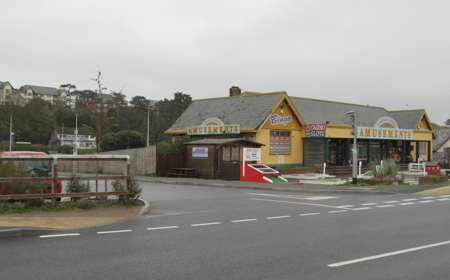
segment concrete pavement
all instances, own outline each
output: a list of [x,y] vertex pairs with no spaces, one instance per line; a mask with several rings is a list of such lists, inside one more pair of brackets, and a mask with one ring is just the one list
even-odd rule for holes
[[[309,183],[301,183],[294,177],[288,179],[290,182],[284,184],[280,183],[273,184],[236,181],[212,180],[189,178],[156,177],[134,176],[138,182],[159,183],[213,187],[246,189],[276,191],[283,191],[309,193],[376,194],[421,194],[425,195],[440,194],[450,194],[450,186],[444,185],[424,185],[358,186],[344,186],[333,184],[327,184],[324,179],[321,185],[320,180]],[[63,230],[74,229],[113,223],[122,221],[126,219],[122,217],[34,217],[0,217],[0,238],[42,234],[46,234]],[[136,216],[138,217],[149,211],[150,207],[149,203],[144,200],[144,205]]]

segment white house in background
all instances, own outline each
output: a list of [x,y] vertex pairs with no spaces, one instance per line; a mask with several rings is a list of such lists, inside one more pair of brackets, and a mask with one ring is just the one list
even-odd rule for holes
[[69,145],[73,147],[76,145],[77,149],[96,149],[96,137],[89,135],[89,130],[85,127],[78,127],[78,135],[76,138],[75,131],[75,127],[58,127],[54,129],[51,135],[51,143],[55,144],[64,145]]

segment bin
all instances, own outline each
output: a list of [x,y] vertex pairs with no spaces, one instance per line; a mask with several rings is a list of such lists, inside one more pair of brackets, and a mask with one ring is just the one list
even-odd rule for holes
[[441,167],[439,162],[425,162],[425,171],[429,174],[439,174],[440,172]]

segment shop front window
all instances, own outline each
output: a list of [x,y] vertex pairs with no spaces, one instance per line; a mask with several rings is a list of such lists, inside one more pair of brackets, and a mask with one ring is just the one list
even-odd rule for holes
[[289,131],[270,131],[270,153],[290,153],[291,151],[291,132]]

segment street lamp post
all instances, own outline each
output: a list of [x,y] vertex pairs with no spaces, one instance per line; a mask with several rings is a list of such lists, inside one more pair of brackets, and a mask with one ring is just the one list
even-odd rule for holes
[[77,155],[78,138],[78,134],[77,119],[77,112],[76,115],[76,128],[74,132],[75,136],[75,145],[74,154]]
[[147,116],[148,118],[147,122],[148,120],[147,125],[147,147],[149,147],[149,113],[150,109],[148,107],[148,112]]
[[353,143],[352,156],[353,154],[352,163],[352,184],[357,184],[357,166],[358,162],[357,147],[357,136],[356,119],[356,115],[354,111],[350,111],[345,114],[352,118],[353,133]]
[[11,151],[12,147],[12,140],[14,133],[12,131],[12,117],[10,117],[10,140],[9,147],[9,151]]

